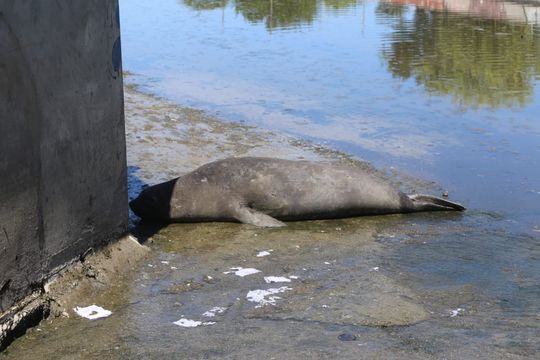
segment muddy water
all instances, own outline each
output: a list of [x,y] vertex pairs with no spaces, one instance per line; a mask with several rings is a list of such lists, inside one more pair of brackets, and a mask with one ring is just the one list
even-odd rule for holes
[[[285,229],[263,230],[240,224],[178,224],[152,230],[132,223],[134,232],[154,250],[130,279],[101,294],[81,299],[81,305],[97,304],[114,312],[110,317],[90,322],[69,311],[69,317],[47,321],[13,344],[0,358],[13,359],[176,359],[180,358],[281,359],[317,358],[378,359],[531,359],[540,352],[540,162],[539,34],[535,3],[497,2],[437,2],[423,8],[399,2],[315,1],[162,1],[158,4],[134,0],[121,0],[124,54],[127,82],[171,100],[159,99],[129,87],[125,90],[130,196],[135,196],[143,184],[162,181],[189,171],[200,164],[225,156],[258,155],[341,162],[377,171],[356,159],[366,159],[377,166],[381,175],[408,191],[436,193],[449,189],[451,198],[465,202],[469,210],[463,214],[420,214],[292,223]],[[260,271],[240,278],[241,269]],[[266,283],[267,276],[284,282]]]

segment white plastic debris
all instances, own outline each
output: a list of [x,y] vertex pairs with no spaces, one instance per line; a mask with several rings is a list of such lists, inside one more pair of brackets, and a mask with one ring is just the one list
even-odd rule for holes
[[233,268],[229,268],[233,271],[228,271],[223,273],[225,274],[229,274],[233,273],[238,276],[242,277],[254,274],[259,272],[261,271],[253,268],[231,267]]
[[183,327],[196,327],[202,325],[202,322],[183,318],[182,318],[175,322],[172,323],[174,324]]
[[289,278],[285,277],[271,276],[267,276],[269,277],[264,277],[264,281],[267,283],[271,283],[286,282],[291,282],[291,280]]
[[265,290],[257,289],[259,290],[253,290],[249,291],[246,297],[249,301],[258,303],[257,307],[261,307],[264,305],[275,305],[276,301],[281,298],[277,296],[269,296],[275,294],[282,293],[289,290],[292,290],[292,288],[285,286],[278,288],[272,288]]
[[299,279],[299,276],[294,275],[290,275],[289,278],[292,279],[296,279],[294,280]]
[[380,268],[378,267],[373,267],[373,269],[372,267],[370,271],[379,271]]
[[169,263],[169,261],[161,261],[162,264],[168,265]]
[[203,316],[208,317],[214,317],[217,315],[215,314],[220,314],[224,313],[227,309],[226,307],[215,307],[211,309],[202,314]]
[[462,308],[456,308],[458,309],[452,310],[451,311],[450,317],[455,317],[464,311],[464,309]]
[[271,255],[271,252],[274,250],[270,249],[272,250],[265,251],[261,251],[255,256],[259,257],[263,257]]
[[187,319],[186,318],[182,318],[177,321],[172,323],[181,327],[189,327],[187,328],[202,326],[214,325],[216,323],[214,322],[205,322]]
[[90,305],[92,306],[84,307],[77,307],[73,309],[79,316],[92,320],[96,319],[111,316],[112,312],[101,307],[96,305]]

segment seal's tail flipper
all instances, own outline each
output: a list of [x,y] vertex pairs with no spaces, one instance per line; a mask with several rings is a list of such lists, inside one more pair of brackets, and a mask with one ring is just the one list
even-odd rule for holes
[[416,211],[464,211],[465,207],[458,203],[456,203],[440,198],[428,195],[417,194],[407,196],[412,200],[413,206],[413,210]]

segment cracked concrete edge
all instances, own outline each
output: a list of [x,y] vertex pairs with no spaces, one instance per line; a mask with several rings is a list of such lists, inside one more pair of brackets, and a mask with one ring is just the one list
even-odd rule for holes
[[57,268],[49,274],[47,278],[43,280],[41,288],[37,290],[7,310],[0,314],[0,352],[4,350],[12,341],[21,336],[31,327],[38,325],[40,321],[49,317],[67,316],[73,307],[77,300],[96,292],[104,291],[119,277],[128,276],[131,269],[151,250],[146,246],[141,244],[134,236],[129,234],[115,242],[111,243],[95,252],[91,249],[79,257]]

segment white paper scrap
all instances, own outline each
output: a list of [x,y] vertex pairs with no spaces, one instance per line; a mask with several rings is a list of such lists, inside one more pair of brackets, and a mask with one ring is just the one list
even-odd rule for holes
[[460,313],[464,311],[464,309],[462,308],[456,308],[458,309],[452,310],[451,311],[450,317],[455,317],[460,314]]
[[259,303],[256,307],[260,307],[264,305],[275,305],[275,302],[281,297],[275,296],[269,296],[275,294],[282,293],[289,290],[292,290],[292,288],[285,286],[278,288],[272,288],[265,290],[257,289],[259,290],[253,290],[249,291],[246,297],[249,301]]
[[90,305],[92,306],[84,307],[77,307],[73,309],[79,316],[92,320],[96,319],[111,316],[112,312],[101,307],[96,305]]
[[214,322],[204,322],[182,318],[177,321],[172,323],[174,324],[183,327],[189,327],[187,328],[193,327],[197,327],[202,325],[204,326],[213,325],[216,323]]
[[261,272],[259,270],[252,268],[232,267],[234,268],[229,268],[233,271],[228,271],[223,273],[225,274],[229,274],[233,273],[238,276],[242,277]]
[[291,282],[291,280],[289,278],[285,277],[271,276],[267,276],[269,277],[264,277],[264,281],[267,283],[271,283],[286,282]]
[[261,251],[255,256],[259,257],[263,257],[271,255],[271,252],[274,250],[270,249],[272,250],[265,251]]
[[211,309],[202,314],[203,316],[210,317],[215,317],[216,314],[220,314],[225,312],[228,309],[225,307],[215,307]]

